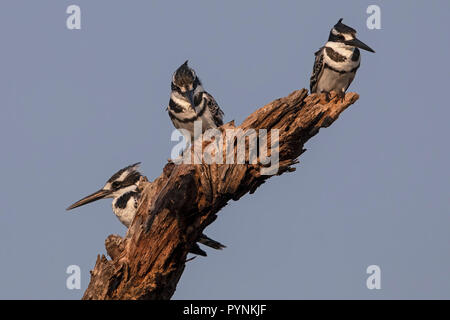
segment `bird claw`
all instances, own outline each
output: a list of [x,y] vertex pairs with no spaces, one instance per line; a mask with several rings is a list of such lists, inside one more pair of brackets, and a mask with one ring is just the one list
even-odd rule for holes
[[324,91],[323,90],[320,94],[320,100],[322,100],[322,94],[323,96],[324,100],[327,104],[331,99],[331,97],[330,92]]
[[338,101],[343,102],[345,99],[345,92],[343,91],[339,91],[341,92],[338,92],[336,96],[337,96],[338,100]]
[[324,92],[320,93],[324,95],[325,102],[327,102],[327,103],[337,98],[337,101],[342,102],[345,100],[345,93],[344,91],[340,91],[336,92],[336,91],[329,92],[324,91]]

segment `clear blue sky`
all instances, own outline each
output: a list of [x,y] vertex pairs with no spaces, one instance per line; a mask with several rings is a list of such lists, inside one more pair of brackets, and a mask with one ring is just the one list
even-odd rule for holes
[[[450,298],[450,201],[448,77],[449,73],[449,1],[174,1],[50,0],[31,1],[5,0],[0,3],[0,145],[1,153],[0,180],[0,298],[80,299],[86,287],[98,253],[105,253],[104,240],[110,233],[125,234],[126,230],[112,213],[109,199],[66,213],[66,206],[98,188],[118,169],[141,160],[143,173],[151,180],[157,177],[170,154],[172,125],[166,112],[172,72],[187,59],[225,112],[225,120],[239,123],[254,110],[301,87],[308,87],[315,51],[326,42],[330,28],[340,18],[359,31],[359,38],[376,50],[376,54],[362,52],[362,65],[350,90],[360,93],[361,99],[341,116],[335,124],[310,140],[295,173],[273,178],[254,194],[224,207],[216,221],[205,232],[228,246],[221,252],[206,249],[210,256],[189,262],[173,298],[299,299],[304,298]],[[81,5],[83,29],[69,32],[66,27],[66,7],[71,4]],[[82,290],[66,290],[66,267],[75,263],[82,269]],[[382,30],[369,30],[366,26],[366,7],[371,4],[381,4]],[[366,267],[373,264],[381,266],[382,290],[366,289]]]

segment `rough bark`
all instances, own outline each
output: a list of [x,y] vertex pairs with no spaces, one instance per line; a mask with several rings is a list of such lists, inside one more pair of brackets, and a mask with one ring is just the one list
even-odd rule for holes
[[[229,200],[237,200],[245,194],[252,193],[270,177],[260,174],[261,164],[183,164],[177,165],[169,161],[164,168],[162,174],[152,182],[142,179],[139,187],[143,189],[143,195],[135,218],[125,237],[110,235],[105,242],[107,252],[112,260],[108,260],[104,255],[98,257],[94,268],[91,272],[91,281],[82,299],[170,299],[174,292],[185,267],[186,257],[189,249],[206,226],[212,223],[220,209],[226,205]],[[296,170],[292,166],[298,162],[297,158],[305,151],[304,144],[322,128],[330,126],[346,108],[355,102],[359,96],[355,93],[348,93],[342,101],[332,93],[330,101],[325,101],[324,96],[308,95],[306,88],[294,92],[286,97],[275,100],[251,114],[238,128],[245,129],[279,129],[279,169],[277,175]],[[235,128],[232,122],[224,125],[222,129]]]

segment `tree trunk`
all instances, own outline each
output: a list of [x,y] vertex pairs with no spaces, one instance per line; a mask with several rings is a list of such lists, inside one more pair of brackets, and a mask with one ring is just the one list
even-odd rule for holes
[[[91,272],[91,281],[82,299],[170,299],[174,293],[185,266],[187,253],[203,230],[216,219],[216,215],[231,199],[236,201],[247,193],[251,194],[262,184],[273,175],[261,175],[262,164],[175,164],[169,161],[165,166],[161,175],[152,182],[142,179],[139,184],[143,192],[137,214],[125,237],[111,235],[106,239],[105,244],[110,260],[103,255],[98,257],[94,268]],[[304,144],[322,128],[330,126],[346,108],[355,102],[359,96],[355,93],[348,93],[342,101],[332,92],[331,101],[326,101],[324,96],[308,95],[306,88],[274,101],[253,113],[238,127],[244,130],[255,129],[279,130],[279,167],[277,175],[296,170],[292,166],[298,162],[297,158],[305,151]],[[221,129],[235,129],[234,122],[224,124]],[[268,133],[268,146],[272,142]]]

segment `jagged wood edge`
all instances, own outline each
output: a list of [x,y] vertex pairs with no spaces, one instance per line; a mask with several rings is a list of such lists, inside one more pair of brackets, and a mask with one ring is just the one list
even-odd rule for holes
[[[183,272],[188,251],[204,228],[215,220],[217,212],[227,204],[229,200],[236,200],[248,193],[252,193],[271,176],[260,176],[260,165],[233,165],[225,164],[203,165],[179,165],[169,162],[164,168],[162,174],[152,182],[142,179],[140,186],[143,190],[143,196],[135,218],[124,239],[116,235],[110,235],[105,241],[106,251],[113,260],[109,260],[103,255],[98,257],[94,268],[91,272],[90,283],[82,299],[170,299]],[[245,129],[280,129],[279,146],[280,164],[278,175],[295,170],[292,166],[298,162],[297,158],[305,151],[304,144],[312,137],[318,133],[320,128],[330,126],[346,108],[355,102],[359,97],[356,93],[348,93],[342,101],[332,92],[331,101],[325,101],[324,97],[314,94],[308,96],[306,88],[292,92],[289,96],[275,100],[251,114],[238,128]],[[151,227],[146,233],[145,223],[150,216],[154,217]],[[222,129],[234,128],[234,122],[223,125]]]

